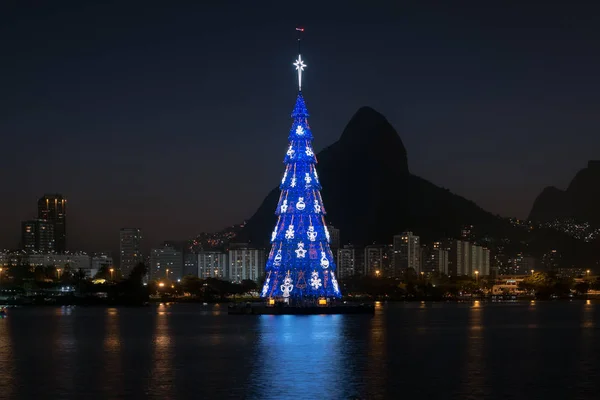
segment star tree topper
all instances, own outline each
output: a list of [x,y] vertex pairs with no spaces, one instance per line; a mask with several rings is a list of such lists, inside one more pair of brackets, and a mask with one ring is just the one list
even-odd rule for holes
[[294,64],[292,65],[296,66],[296,70],[298,71],[298,76],[299,90],[301,90],[302,72],[303,72],[305,67],[307,66],[301,58],[301,56],[299,53],[298,58]]

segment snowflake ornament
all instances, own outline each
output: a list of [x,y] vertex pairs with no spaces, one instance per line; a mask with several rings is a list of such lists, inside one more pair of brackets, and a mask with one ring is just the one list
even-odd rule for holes
[[300,125],[298,125],[296,129],[296,134],[300,136],[303,136],[305,132],[303,127]]
[[321,255],[320,264],[322,268],[327,269],[329,266],[329,261],[326,256],[326,253],[323,251],[321,251]]
[[284,199],[281,206],[280,207],[281,212],[284,213],[286,212],[288,207],[287,203],[287,199]]
[[292,224],[290,224],[285,234],[285,238],[289,240],[294,238],[294,225]]
[[305,154],[310,157],[314,155],[314,154],[311,148],[309,147],[311,146],[306,146]]
[[281,291],[283,292],[282,296],[287,299],[290,295],[291,290],[292,292],[294,285],[290,282],[292,282],[291,278],[288,271],[288,273],[284,279],[283,283],[280,287]]
[[321,207],[318,201],[318,200],[315,199],[314,202],[314,212],[316,213],[320,213],[321,211]]
[[310,241],[315,241],[317,236],[317,232],[314,230],[314,226],[310,225],[308,229],[307,235]]
[[311,274],[311,278],[310,283],[311,287],[315,290],[319,289],[322,286],[321,279],[320,279],[317,271],[313,271]]
[[273,261],[273,265],[277,266],[281,265],[282,256],[282,252],[281,249],[279,249],[276,254]]
[[296,208],[300,211],[304,210],[306,206],[305,202],[303,197],[299,197],[297,202],[296,204]]

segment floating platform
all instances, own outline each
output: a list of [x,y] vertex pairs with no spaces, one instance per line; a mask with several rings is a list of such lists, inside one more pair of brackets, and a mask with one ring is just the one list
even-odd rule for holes
[[230,305],[228,308],[228,314],[233,315],[318,315],[341,314],[374,314],[374,304],[345,304],[321,306],[297,306],[279,305],[253,304],[247,303],[245,304]]

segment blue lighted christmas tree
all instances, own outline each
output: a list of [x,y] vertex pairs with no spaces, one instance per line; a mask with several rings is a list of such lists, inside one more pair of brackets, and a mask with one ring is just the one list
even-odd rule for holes
[[321,187],[316,168],[317,161],[312,148],[312,134],[308,122],[308,114],[301,90],[302,72],[306,66],[300,55],[294,64],[298,73],[299,90],[292,116],[293,122],[289,137],[289,145],[284,161],[286,166],[280,185],[281,192],[276,211],[278,218],[277,223],[271,236],[271,247],[266,266],[266,278],[260,296],[264,298],[280,298],[297,303],[318,298],[340,298],[341,294],[335,274],[336,267],[329,244],[329,234],[324,219],[325,211],[320,192]]

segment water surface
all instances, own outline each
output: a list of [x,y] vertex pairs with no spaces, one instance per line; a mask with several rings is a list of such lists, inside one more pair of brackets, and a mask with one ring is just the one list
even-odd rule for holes
[[56,308],[48,307],[11,309],[8,318],[0,320],[0,399],[121,399],[125,398],[196,399],[346,399],[353,398],[376,399],[418,398],[437,399],[600,399],[600,303],[539,303],[535,304],[395,304],[379,307],[375,316],[228,316],[224,306],[178,305],[138,308]]

